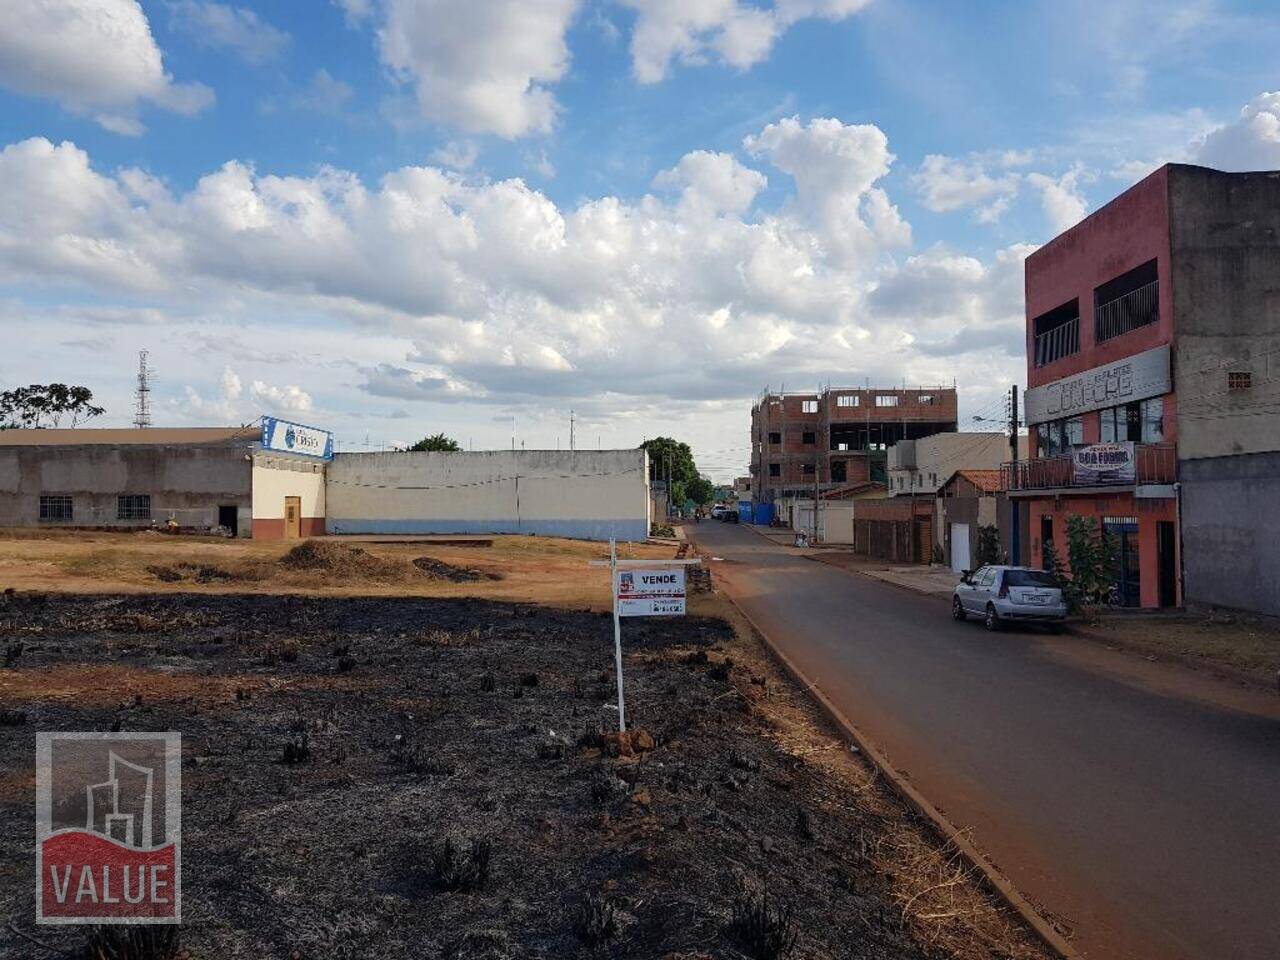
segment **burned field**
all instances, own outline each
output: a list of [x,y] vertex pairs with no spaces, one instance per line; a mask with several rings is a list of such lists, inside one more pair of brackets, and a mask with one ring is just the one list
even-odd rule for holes
[[[229,594],[107,597],[18,594],[0,610],[0,910],[29,932],[32,913],[33,757],[36,730],[177,730],[183,734],[183,946],[193,958],[327,958],[784,957],[836,958],[1043,957],[1045,952],[887,792],[751,642],[715,618],[629,621],[625,630],[629,722],[642,731],[617,739],[610,616],[468,599],[311,598]],[[84,943],[84,931],[39,929],[38,938],[71,952]],[[29,956],[38,948],[0,927],[0,956]]]

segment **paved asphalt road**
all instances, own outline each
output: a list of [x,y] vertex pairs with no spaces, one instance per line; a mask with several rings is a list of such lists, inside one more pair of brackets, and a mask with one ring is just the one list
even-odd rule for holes
[[710,564],[719,582],[771,638],[955,825],[971,828],[975,841],[1024,892],[1073,927],[1080,951],[1091,960],[1277,960],[1280,956],[1280,712],[1265,694],[1237,709],[1178,694],[1153,682],[1125,677],[1071,650],[1088,646],[1104,657],[1121,658],[1095,644],[1024,630],[987,634],[977,623],[953,623],[945,602],[810,560],[737,525],[706,522],[685,528],[694,540],[727,562]]

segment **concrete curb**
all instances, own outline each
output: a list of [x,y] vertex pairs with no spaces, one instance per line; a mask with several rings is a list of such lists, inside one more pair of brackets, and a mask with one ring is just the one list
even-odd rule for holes
[[812,697],[829,720],[848,737],[873,764],[898,796],[930,825],[940,838],[953,844],[964,859],[982,875],[989,890],[1021,917],[1043,943],[1064,960],[1082,960],[1081,956],[1064,936],[956,827],[889,763],[887,759],[808,677],[774,643],[726,590],[720,593],[730,602],[788,674]]

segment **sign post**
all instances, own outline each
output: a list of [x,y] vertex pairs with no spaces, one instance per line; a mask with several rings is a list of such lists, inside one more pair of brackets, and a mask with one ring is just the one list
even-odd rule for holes
[[618,600],[618,574],[616,544],[616,538],[610,538],[610,551],[611,585],[615,648],[615,666],[618,701],[619,727],[620,732],[625,732],[625,701],[623,679],[623,664],[620,631],[620,614]]
[[686,613],[685,566],[701,564],[700,559],[662,560],[622,560],[617,557],[616,538],[609,538],[610,555],[608,561],[588,561],[591,566],[608,566],[610,570],[615,649],[615,667],[618,697],[619,731],[626,732],[626,721],[621,638],[621,618],[625,616],[682,616]]

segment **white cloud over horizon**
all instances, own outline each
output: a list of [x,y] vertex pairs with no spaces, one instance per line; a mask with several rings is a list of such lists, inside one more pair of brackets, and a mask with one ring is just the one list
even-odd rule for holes
[[[573,404],[586,418],[669,418],[700,410],[739,418],[748,398],[781,376],[942,383],[969,370],[976,384],[1018,375],[1019,313],[1010,291],[1024,248],[1003,249],[990,264],[937,248],[897,261],[910,244],[910,228],[880,184],[894,163],[887,139],[875,125],[787,118],[745,138],[742,155],[693,150],[653,180],[656,193],[633,199],[605,195],[562,208],[519,179],[492,181],[428,166],[400,167],[372,185],[345,171],[325,168],[308,177],[279,177],[231,160],[180,194],[136,168],[104,173],[77,145],[32,138],[0,150],[0,282],[197,318],[208,310],[251,319],[256,342],[292,342],[301,336],[284,317],[309,316],[305,343],[327,330],[326,359],[340,375],[271,359],[268,353],[203,336],[201,353],[226,363],[221,380],[192,380],[181,396],[189,416],[243,416],[249,403],[278,412],[330,414],[383,401],[552,409]],[[756,208],[770,171],[794,187],[774,209]],[[979,344],[952,335],[983,328],[983,315],[1000,318]],[[256,362],[246,388],[235,369]],[[275,376],[259,373],[267,363],[279,363]]]

